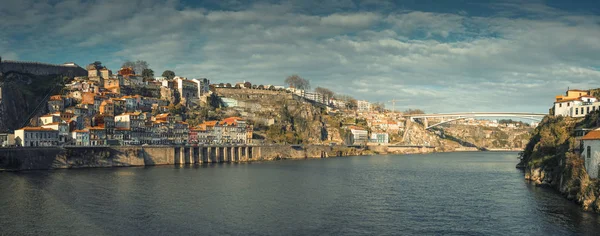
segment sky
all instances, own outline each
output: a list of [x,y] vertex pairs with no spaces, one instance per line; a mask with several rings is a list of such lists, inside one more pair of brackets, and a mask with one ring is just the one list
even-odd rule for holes
[[383,102],[392,110],[392,99],[397,100],[395,110],[418,108],[430,113],[449,112],[548,112],[556,95],[564,93],[567,88],[586,89],[600,87],[600,2],[571,0],[533,1],[402,0],[390,1],[368,0],[268,1],[212,0],[204,1],[164,0],[99,1],[89,0],[2,0],[0,11],[0,56],[4,59],[57,63],[74,62],[82,66],[99,60],[115,73],[126,60],[146,60],[158,76],[168,69],[187,78],[209,78],[212,83],[249,81],[254,84],[282,85],[287,76],[297,74],[310,81],[312,87],[325,87],[339,93],[374,102]]

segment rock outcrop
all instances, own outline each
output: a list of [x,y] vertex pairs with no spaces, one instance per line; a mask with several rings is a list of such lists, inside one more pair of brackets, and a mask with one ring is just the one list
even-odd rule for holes
[[581,205],[584,210],[594,211],[600,213],[600,181],[589,178],[584,166],[584,161],[580,155],[578,142],[574,138],[574,129],[578,127],[587,128],[594,126],[599,119],[600,113],[595,112],[588,115],[585,119],[579,118],[562,117],[547,116],[534,131],[532,136],[523,153],[521,161],[516,167],[524,169],[526,179],[531,181],[537,185],[549,187],[557,190],[568,199],[572,200]]

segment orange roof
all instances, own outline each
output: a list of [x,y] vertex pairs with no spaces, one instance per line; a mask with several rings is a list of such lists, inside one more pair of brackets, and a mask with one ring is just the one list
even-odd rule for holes
[[351,126],[348,128],[356,130],[366,130],[362,128],[357,126]]
[[216,125],[218,121],[206,121],[201,125],[212,126],[216,126]]
[[38,127],[24,127],[18,130],[31,131],[56,131],[56,130],[48,128]]
[[579,98],[573,98],[571,99],[564,99],[556,101],[555,103],[561,103],[574,101],[578,101],[581,99]]
[[600,130],[594,130],[590,132],[583,137],[582,136],[582,140],[600,140]]
[[76,130],[72,132],[81,133],[86,133],[90,131],[87,130]]
[[90,127],[89,130],[104,130],[104,127]]
[[128,131],[131,129],[125,128],[117,128],[114,130],[121,131]]

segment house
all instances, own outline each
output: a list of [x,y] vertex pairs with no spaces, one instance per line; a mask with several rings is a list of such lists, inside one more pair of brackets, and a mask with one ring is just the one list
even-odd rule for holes
[[62,96],[60,95],[55,95],[50,97],[47,104],[48,104],[48,111],[51,113],[64,111],[65,106],[65,102]]
[[210,91],[210,80],[209,80],[205,78],[200,78],[198,79],[192,79],[191,81],[197,84],[197,85],[198,93],[197,91],[198,96],[202,96]]
[[371,135],[370,142],[374,143],[383,144],[388,144],[389,142],[389,134],[387,133],[372,133]]
[[38,127],[23,127],[23,128],[16,130],[14,135],[15,137],[15,145],[25,147],[30,147],[53,146],[57,146],[59,141],[59,131],[48,128]]
[[357,111],[362,112],[367,112],[371,110],[371,103],[365,100],[358,100],[357,103]]
[[579,117],[583,117],[592,112],[600,109],[600,104],[595,97],[591,96],[589,91],[585,90],[570,89],[566,91],[565,95],[560,95],[556,96],[555,101],[553,106],[550,110],[550,115],[562,116]]
[[0,133],[0,147],[6,147],[15,145],[15,138],[14,134],[8,133]]
[[107,144],[106,139],[106,132],[104,128],[105,127],[91,127],[87,130],[89,130],[89,135],[90,145],[92,146],[105,145]]
[[186,78],[176,76],[173,81],[175,82],[176,88],[180,95],[182,105],[183,104],[193,103],[197,103],[199,98],[198,93],[198,84]]
[[54,123],[60,122],[61,120],[60,115],[56,113],[52,113],[54,114],[48,114],[44,115],[39,118],[40,124],[44,125]]
[[99,107],[99,113],[102,115],[110,116],[114,116],[115,112],[114,114],[115,107],[114,102],[111,100],[103,100]]
[[59,121],[61,122],[56,122],[43,125],[42,126],[43,128],[47,128],[58,131],[59,137],[59,143],[65,143],[69,141],[70,140],[69,136],[69,127],[68,123],[64,121]]
[[350,132],[346,138],[346,141],[348,145],[366,145],[368,141],[369,137],[368,136],[368,131],[360,127],[354,126],[350,126],[349,128]]
[[591,131],[581,138],[582,144],[583,149],[581,150],[583,159],[584,159],[586,172],[590,178],[598,178],[599,176],[600,154],[600,129],[595,130]]
[[72,132],[71,133],[71,137],[73,141],[74,145],[79,146],[89,146],[90,144],[90,134],[88,130],[76,130]]

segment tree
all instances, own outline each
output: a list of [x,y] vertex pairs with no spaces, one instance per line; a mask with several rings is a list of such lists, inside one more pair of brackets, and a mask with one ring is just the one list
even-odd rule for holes
[[226,83],[225,87],[230,88],[232,87],[231,83]]
[[143,73],[143,71],[149,68],[149,64],[145,61],[141,60],[137,60],[134,64],[134,66],[133,68],[136,73],[136,74]]
[[264,84],[263,86],[262,84],[258,86],[258,89],[265,89]]
[[409,110],[405,110],[403,113],[407,115],[421,114],[425,114],[425,112],[419,109],[407,109]]
[[320,87],[316,87],[315,90],[315,92],[324,96],[330,98],[334,96],[334,92],[326,88]]
[[371,105],[373,109],[374,110],[380,112],[384,112],[385,110],[385,104],[382,102],[374,102],[376,103],[372,103],[372,105]]
[[252,86],[253,85],[249,82],[245,82],[244,85],[245,88],[251,88]]
[[143,78],[148,79],[153,78],[154,76],[154,71],[151,69],[144,69],[142,72],[142,74]]
[[[131,68],[133,69],[135,65],[135,63],[131,61],[126,61],[122,64],[121,68]],[[135,69],[134,72],[135,74]]]
[[291,87],[298,89],[306,90],[310,89],[310,82],[307,80],[297,75],[292,75],[290,76],[289,76],[285,79],[284,83]]
[[129,67],[133,69],[135,74],[138,74],[143,73],[144,70],[149,68],[149,64],[146,61],[142,60],[138,60],[134,62],[131,61],[127,61],[123,63],[122,68],[127,68]]
[[101,68],[102,66],[102,62],[98,61],[93,62],[95,63],[91,63],[93,64],[97,67],[95,68]]
[[166,70],[162,73],[162,77],[165,77],[170,80],[174,78],[175,76],[175,72],[174,72],[170,70]]

